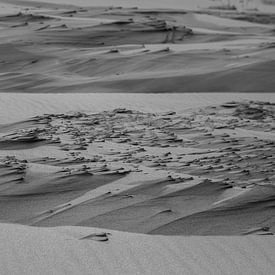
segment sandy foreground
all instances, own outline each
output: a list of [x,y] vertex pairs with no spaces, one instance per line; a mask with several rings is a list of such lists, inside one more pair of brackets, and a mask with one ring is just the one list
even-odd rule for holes
[[273,4],[265,5],[266,1],[250,1],[245,11],[243,5],[235,3],[237,10],[225,10],[220,2],[213,8],[214,1],[173,1],[168,6],[167,1],[74,1],[50,0],[44,1],[0,0],[0,260],[0,274],[273,274],[275,269],[274,237],[275,229],[275,165],[275,104],[274,85],[275,48]]
[[[117,231],[78,227],[61,227],[48,229],[42,228],[33,228],[22,226],[13,226],[5,224],[0,227],[1,252],[0,250],[2,274],[272,274],[274,267],[274,242],[270,238],[254,237],[218,237],[214,238],[208,237],[174,237],[152,236],[119,232]],[[109,241],[103,241],[107,234]]]

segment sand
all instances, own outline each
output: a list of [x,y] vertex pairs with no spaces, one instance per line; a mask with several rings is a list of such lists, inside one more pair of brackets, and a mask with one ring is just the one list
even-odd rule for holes
[[0,92],[50,93],[99,92],[149,93],[246,92],[273,92],[274,82],[273,74],[274,68],[274,18],[268,14],[246,13],[244,18],[242,13],[234,12],[227,12],[195,8],[193,0],[193,10],[171,10],[157,2],[158,8],[145,5],[153,1],[140,1],[140,8],[84,7],[68,6],[61,2],[59,4],[13,1],[15,11],[21,3],[21,13],[11,11],[11,3],[8,4],[6,16],[3,14],[0,19],[0,61],[3,66],[0,67]]
[[[125,0],[113,0],[111,3],[110,0],[93,0],[92,2],[88,0],[45,0],[42,2],[49,3],[53,3],[68,4],[84,6],[105,6],[130,7],[136,7],[150,9],[162,8],[163,9],[189,9],[193,10],[213,6],[215,7],[226,6],[227,1],[217,1],[216,6],[213,1],[205,0],[183,0],[185,1],[177,0],[172,0],[168,3],[166,0],[161,0],[157,2],[153,1],[139,0],[133,0],[129,1]],[[274,0],[253,0],[251,1],[246,1],[247,9],[252,9],[252,10],[256,8],[263,12],[269,12],[274,11],[272,5],[274,5]],[[243,5],[240,1],[236,0],[231,0],[231,4],[241,11],[243,10]],[[30,0],[30,1],[39,3],[39,1],[35,0]],[[25,2],[20,0],[17,2]]]
[[105,228],[130,232],[169,235],[239,235],[248,234],[274,234],[273,200],[274,194],[274,102],[253,101],[228,102],[227,103],[186,109],[180,113],[172,112],[143,112],[121,108],[89,113],[79,112],[67,114],[49,114],[35,117],[21,122],[4,124],[0,127],[1,195],[1,207],[3,211],[0,217],[3,221],[20,223],[39,226],[54,226],[75,225]]
[[274,6],[266,1],[251,1],[245,6],[232,1],[236,8],[226,6],[220,1],[145,1],[141,0],[129,1],[77,1],[49,0],[44,2],[16,0],[0,0],[0,236],[0,274],[272,274],[275,267],[274,249],[275,220],[274,215],[275,175],[274,159],[275,153],[274,36],[275,18],[272,12]]
[[[48,229],[2,224],[0,228],[0,248],[1,261],[0,266],[2,274],[115,274],[225,274],[272,274],[274,267],[274,239],[259,237],[234,237],[230,238],[222,237],[171,237],[149,236],[137,234],[123,233],[116,231],[92,228],[74,227],[64,227]],[[104,240],[104,236],[108,236],[108,240]]]
[[167,99],[167,94],[131,94],[125,93],[121,94],[91,93],[50,94],[10,93],[0,93],[0,124],[4,124],[26,120],[37,115],[42,115],[46,113],[51,114],[58,114],[70,112],[84,112],[89,113],[94,112],[110,111],[117,108],[125,108],[138,111],[159,113],[173,110],[181,114],[187,111],[192,107],[195,108],[206,107],[210,105],[218,105],[235,100],[243,101],[244,100],[263,100],[271,102],[275,102],[275,93],[202,93],[204,94],[196,93],[170,94]]

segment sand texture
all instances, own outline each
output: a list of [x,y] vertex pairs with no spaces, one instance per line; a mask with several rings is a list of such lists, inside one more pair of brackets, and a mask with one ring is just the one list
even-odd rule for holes
[[256,236],[244,237],[170,237],[141,235],[93,228],[75,227],[61,227],[49,229],[1,224],[0,229],[0,254],[1,258],[0,267],[3,274],[104,274],[192,274],[272,274],[274,269],[274,239]]
[[230,1],[186,0],[92,0],[0,0],[0,275],[63,274],[117,274],[121,275],[148,274],[256,274],[272,275],[275,269],[275,92],[275,2],[271,0]]
[[[145,5],[156,1],[138,1],[136,8],[131,1],[123,7],[117,7],[115,1],[111,7],[84,7],[92,1],[78,2],[84,6],[68,5],[74,2],[60,1],[45,4],[34,1],[9,1],[1,0],[3,11],[0,15],[0,92],[60,93],[89,92],[159,93],[164,92],[174,93],[190,92],[274,92],[275,43],[274,32],[275,15],[255,12],[243,13],[211,9],[198,9],[199,4],[191,1],[176,1],[175,6],[163,5],[157,1],[158,8]],[[97,5],[93,0],[91,5]]]
[[175,112],[155,113],[147,113],[123,109],[90,114],[83,113],[53,114],[38,116],[26,121],[2,125],[0,129],[1,181],[1,219],[8,222],[17,222],[30,225],[47,226],[80,225],[143,233],[173,235],[220,235],[273,234],[275,229],[274,210],[274,118],[275,114],[274,103],[249,101],[247,102],[231,102],[216,106],[192,109],[182,115]]

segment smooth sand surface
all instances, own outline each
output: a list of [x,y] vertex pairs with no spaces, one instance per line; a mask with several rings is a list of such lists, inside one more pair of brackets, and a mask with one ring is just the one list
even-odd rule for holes
[[[153,1],[137,0],[129,0],[131,1],[123,0],[112,0],[114,1],[106,0],[101,1],[97,0],[90,1],[88,0],[68,0],[70,1],[62,0],[47,0],[43,1],[31,0],[33,2],[37,2],[37,3],[41,2],[50,3],[69,4],[78,6],[112,6],[133,7],[146,8],[150,9],[159,8],[172,8],[193,9],[197,9],[199,5],[206,6],[210,4],[211,2],[207,0],[205,4],[200,0],[186,0],[182,1],[178,0],[173,0],[168,3],[167,1],[163,0],[161,0],[157,2]],[[21,0],[19,0],[18,2],[19,4]]]
[[48,229],[13,225],[1,224],[0,229],[0,254],[1,258],[0,269],[2,274],[115,274],[256,274],[272,274],[274,269],[274,238],[266,237],[192,237],[174,237],[152,236],[133,234],[101,229],[80,227],[64,227]]
[[234,100],[263,100],[271,102],[275,102],[275,97],[274,93],[269,93],[265,94],[261,93],[232,93],[234,94],[226,93],[195,93],[173,94],[169,95],[163,94],[106,94],[102,93],[90,94],[76,94],[72,93],[68,94],[35,94],[5,93],[0,93],[0,124],[4,124],[24,120],[37,115],[42,115],[46,113],[50,113],[57,114],[71,112],[85,112],[89,113],[105,111],[109,111],[118,108],[124,108],[143,111],[144,112],[165,112],[173,110],[177,112],[182,113],[191,108],[203,107],[217,104],[217,105]]
[[[123,0],[95,0],[91,1],[87,0],[45,0],[41,1],[33,0],[29,1],[36,2],[68,4],[86,6],[114,6],[131,7],[135,7],[151,9],[159,8],[168,9],[190,9],[192,10],[211,6],[215,6],[212,1],[206,0],[170,0],[169,2],[165,0],[154,1],[138,0],[129,0],[131,1]],[[247,1],[248,8],[253,9],[257,8],[262,11],[270,12],[275,10],[270,4],[273,0],[269,1],[259,0],[254,0],[250,1]],[[243,5],[238,0],[230,1],[232,5],[235,5],[239,10],[243,10]],[[217,6],[227,4],[227,1],[217,1]],[[18,0],[19,2],[23,0]]]

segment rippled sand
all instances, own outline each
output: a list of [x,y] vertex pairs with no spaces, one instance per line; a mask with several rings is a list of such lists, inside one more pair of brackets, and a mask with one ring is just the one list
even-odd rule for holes
[[173,111],[153,113],[129,110],[123,108],[89,114],[82,112],[67,114],[49,114],[35,117],[25,121],[2,125],[0,142],[1,168],[1,207],[4,211],[0,218],[6,221],[42,226],[77,225],[98,227],[142,233],[184,235],[208,235],[273,234],[274,230],[273,208],[274,184],[274,129],[275,103],[256,101],[235,101],[219,105],[213,105],[190,109],[180,114]]
[[0,0],[0,256],[0,273],[7,274],[239,274],[271,274],[275,268],[274,249],[275,220],[274,215],[275,98],[274,93],[274,30],[275,16],[262,11],[272,11],[274,5],[266,6],[252,1],[245,13],[240,13],[242,6],[237,4],[237,10],[221,7],[207,8],[213,1],[157,1],[85,1],[48,0],[46,4],[35,1]]

